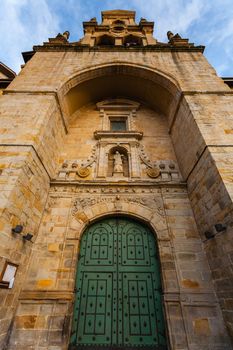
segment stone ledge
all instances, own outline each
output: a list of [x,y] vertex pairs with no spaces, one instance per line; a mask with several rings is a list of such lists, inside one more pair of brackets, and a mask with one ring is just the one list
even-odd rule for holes
[[169,302],[180,302],[184,305],[202,305],[214,306],[218,305],[216,297],[213,290],[206,290],[194,291],[192,290],[191,292],[187,291],[179,291],[181,292],[172,291],[170,292],[168,291],[163,294],[164,301]]
[[80,45],[68,44],[64,45],[58,44],[49,45],[45,45],[43,46],[39,45],[33,46],[33,51],[25,52],[21,53],[26,57],[27,56],[31,58],[35,52],[42,51],[42,52],[61,51],[75,51],[88,52],[99,51],[97,52],[118,51],[128,52],[137,51],[135,52],[142,51],[155,51],[159,52],[163,51],[168,52],[199,52],[204,53],[205,46],[199,45],[201,46],[189,46],[185,45],[179,46],[173,46],[168,44],[164,44],[160,45],[159,44],[136,47],[124,47],[119,46],[113,47],[101,46],[91,47],[88,45]]
[[24,290],[23,292],[22,290],[19,296],[19,300],[67,300],[71,301],[73,298],[74,292],[70,290],[61,291],[57,290],[32,290],[34,291],[28,290]]
[[91,181],[85,180],[77,180],[73,181],[61,180],[57,180],[53,179],[50,183],[51,187],[56,186],[72,186],[83,185],[83,187],[92,186],[90,187],[101,186],[106,187],[110,186],[119,187],[133,187],[137,186],[141,188],[144,187],[166,188],[166,187],[170,188],[174,187],[175,188],[185,188],[187,187],[187,183],[183,181],[177,182],[171,182],[173,181],[168,182],[162,181],[158,183],[156,183],[152,180],[143,181],[134,180],[136,181],[122,181],[120,180],[117,182],[95,180]]
[[134,138],[138,140],[141,140],[143,136],[143,134],[142,132],[130,131],[95,131],[94,134],[95,139],[99,140],[103,138],[109,138],[113,139],[118,138],[125,138],[129,139],[130,138]]

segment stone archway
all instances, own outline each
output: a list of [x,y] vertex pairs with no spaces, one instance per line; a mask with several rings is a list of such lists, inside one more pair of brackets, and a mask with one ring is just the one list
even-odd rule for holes
[[158,249],[152,231],[146,226],[137,220],[124,216],[115,215],[97,221],[88,226],[83,235],[79,256],[76,284],[76,289],[70,349],[90,349],[107,346],[108,349],[132,349],[138,346],[142,349],[166,349],[166,339],[161,297],[161,284]]
[[112,96],[123,96],[140,101],[144,101],[153,108],[157,109],[167,116],[170,124],[170,119],[172,119],[180,102],[182,95],[179,83],[172,74],[152,68],[144,64],[138,64],[130,62],[117,60],[110,63],[107,62],[93,66],[89,66],[69,77],[69,79],[60,86],[57,93],[59,102],[67,125],[69,124],[69,117],[78,109],[91,101],[99,101]]

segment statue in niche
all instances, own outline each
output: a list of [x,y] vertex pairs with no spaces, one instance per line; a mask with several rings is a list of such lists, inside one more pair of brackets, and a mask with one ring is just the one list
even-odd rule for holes
[[129,165],[128,154],[127,150],[123,147],[113,147],[113,148],[109,150],[108,157],[108,167],[107,176],[110,177],[129,177]]
[[123,173],[123,155],[118,152],[120,151],[116,151],[114,155],[113,154],[114,164],[113,173]]

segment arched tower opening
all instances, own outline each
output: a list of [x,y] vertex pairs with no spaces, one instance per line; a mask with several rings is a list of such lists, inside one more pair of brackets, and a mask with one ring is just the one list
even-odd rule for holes
[[126,47],[133,46],[141,46],[142,44],[142,39],[139,37],[135,35],[129,35],[124,38],[124,44]]
[[98,39],[97,37],[96,44],[96,45],[107,46],[113,46],[115,42],[115,40],[113,36],[107,35],[104,35],[100,36]]

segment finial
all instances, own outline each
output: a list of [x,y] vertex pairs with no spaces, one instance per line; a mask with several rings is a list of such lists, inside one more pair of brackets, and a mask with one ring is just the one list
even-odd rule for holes
[[168,31],[167,34],[168,40],[171,40],[174,35],[171,31]]
[[63,34],[63,37],[68,40],[70,35],[70,32],[69,31],[65,31]]

